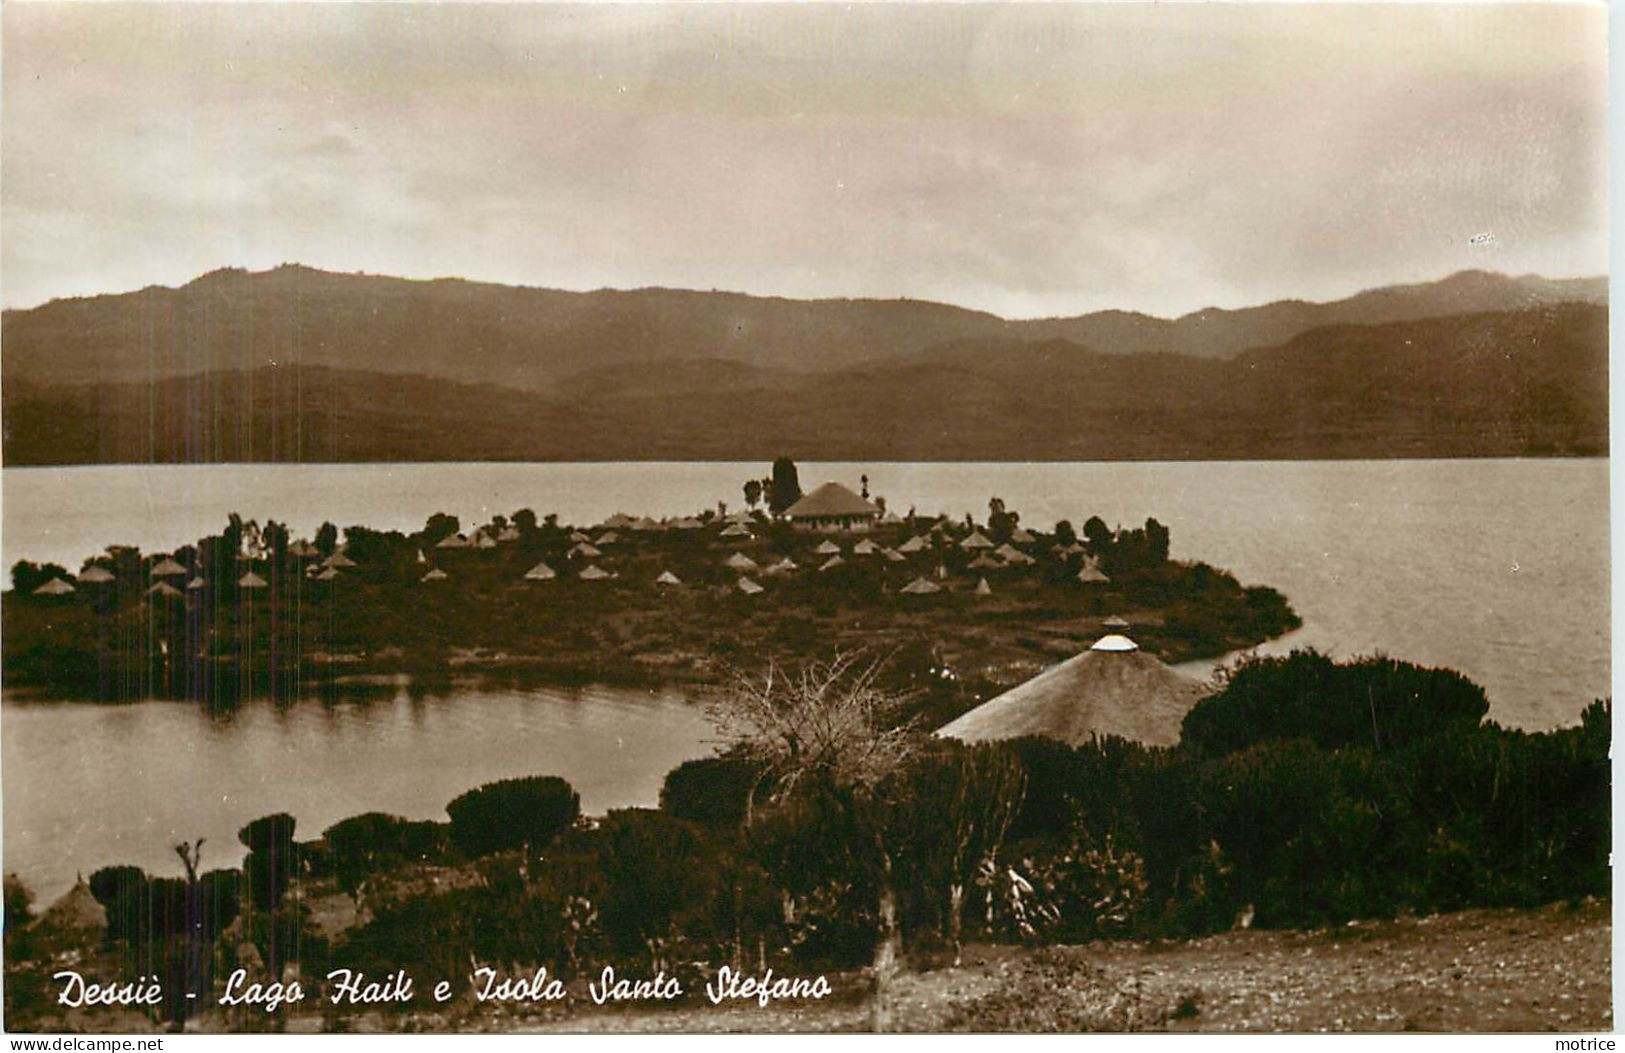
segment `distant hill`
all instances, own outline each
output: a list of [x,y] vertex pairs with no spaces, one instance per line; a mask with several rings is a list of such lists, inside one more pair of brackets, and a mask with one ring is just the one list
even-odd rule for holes
[[1563,281],[1466,272],[1432,283],[1374,290],[1328,304],[1287,301],[1239,310],[1205,310],[1170,320],[1115,310],[1069,318],[1015,321],[947,305],[907,300],[790,300],[729,293],[654,289],[577,293],[449,280],[425,281],[325,272],[291,264],[267,272],[213,271],[177,289],[152,287],[131,293],[55,301],[2,315],[5,350],[0,366],[7,399],[43,385],[139,383],[211,372],[299,366],[419,375],[533,391],[554,391],[584,371],[655,363],[730,361],[760,369],[823,373],[905,360],[938,346],[988,341],[1069,341],[1107,354],[1168,353],[1214,359],[1281,343],[1327,325],[1370,325],[1471,313],[1512,311],[1570,302],[1606,304],[1605,278]]
[[880,361],[811,373],[721,359],[678,358],[585,370],[543,392],[417,375],[283,363],[250,369],[219,369],[156,381],[53,385],[6,393],[4,454],[11,465],[115,462],[768,459],[784,452],[811,460],[993,460],[1200,459],[1591,455],[1607,453],[1607,310],[1596,305],[1568,304],[1368,325],[1329,325],[1224,360],[1164,354],[1109,355],[1063,339],[1025,342],[1009,336],[949,342]]

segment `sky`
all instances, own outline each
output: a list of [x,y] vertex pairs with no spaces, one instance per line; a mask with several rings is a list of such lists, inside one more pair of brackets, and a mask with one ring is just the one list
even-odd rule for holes
[[0,297],[7,306],[182,282],[225,265],[259,270],[292,261],[326,269],[578,289],[668,286],[796,297],[913,297],[1031,318],[1122,307],[1166,316],[1290,297],[1320,300],[1472,268],[1563,277],[1607,272],[1606,9],[1600,5],[936,4],[92,4],[5,2],[0,123]]

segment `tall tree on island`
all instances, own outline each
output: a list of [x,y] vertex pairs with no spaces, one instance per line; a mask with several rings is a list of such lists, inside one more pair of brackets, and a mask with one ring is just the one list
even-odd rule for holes
[[775,517],[781,515],[802,497],[796,465],[793,460],[785,455],[774,460],[772,471],[772,481],[770,503],[770,510]]

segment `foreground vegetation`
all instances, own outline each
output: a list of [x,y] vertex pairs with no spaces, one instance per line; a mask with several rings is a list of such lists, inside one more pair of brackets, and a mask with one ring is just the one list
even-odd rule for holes
[[[720,966],[838,979],[825,1025],[862,1027],[1077,1028],[1168,1025],[1213,1011],[1198,981],[1140,1000],[1148,1015],[1124,1022],[1111,964],[1062,952],[1020,958],[1018,982],[1042,980],[1086,1008],[1049,1017],[996,983],[969,1000],[937,994],[966,1015],[922,1024],[904,995],[921,985],[920,967],[986,958],[979,945],[1068,945],[1091,941],[1188,939],[1241,927],[1312,930],[1433,912],[1579,902],[1608,895],[1610,704],[1594,703],[1576,727],[1533,735],[1487,723],[1484,692],[1460,675],[1375,658],[1339,664],[1313,652],[1245,662],[1185,719],[1181,744],[1164,750],[1110,739],[1074,749],[1042,738],[972,747],[925,737],[905,719],[910,700],[886,689],[873,669],[848,662],[746,678],[719,699],[714,716],[732,747],[669,773],[659,809],[628,809],[584,820],[573,789],[555,777],[515,780],[479,788],[449,803],[447,824],[362,815],[300,842],[291,816],[269,816],[243,828],[244,867],[197,874],[195,846],[180,846],[186,879],[107,867],[88,882],[103,915],[74,923],[61,912],[29,926],[26,891],[7,887],[7,1027],[52,1029],[49,974],[66,963],[107,977],[148,971],[164,976],[166,1000],[150,1020],[188,1016],[186,989],[218,994],[231,970],[300,980],[316,991],[330,969],[408,970],[422,991],[445,979],[464,992],[476,962],[515,976],[546,966],[575,996],[522,1009],[528,1024],[571,1024],[578,1014],[602,1014],[583,989],[608,964],[624,975],[677,977],[685,992],[673,1005],[710,1013],[699,992]],[[357,1008],[209,1009],[197,1026],[236,1029],[372,1026],[474,1026],[499,1009],[462,998],[446,1010]],[[1529,996],[1557,998],[1573,977],[1530,975]],[[1293,1028],[1306,1018],[1268,1015],[1230,1026]],[[1320,997],[1342,1006],[1340,989],[1322,984]],[[108,1027],[96,1017],[73,1018],[68,1026]],[[1418,1028],[1452,1023],[1415,1016]],[[1337,939],[1303,944],[1336,951]]]

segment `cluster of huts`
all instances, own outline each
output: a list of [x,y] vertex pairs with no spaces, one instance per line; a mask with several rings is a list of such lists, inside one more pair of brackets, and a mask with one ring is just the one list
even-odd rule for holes
[[[808,493],[782,514],[791,527],[820,537],[796,558],[787,555],[758,559],[740,551],[770,524],[764,515],[743,511],[708,519],[682,517],[659,520],[616,514],[589,532],[577,529],[568,535],[568,548],[551,563],[542,559],[524,571],[521,580],[546,583],[566,576],[586,583],[619,578],[618,572],[601,565],[616,550],[650,536],[674,532],[707,536],[735,549],[722,560],[726,568],[737,575],[732,587],[746,596],[765,593],[765,582],[802,573],[827,573],[849,563],[867,561],[920,566],[922,570],[897,590],[905,596],[939,594],[948,586],[948,553],[958,551],[955,563],[975,578],[974,594],[992,594],[988,573],[1035,566],[1038,539],[1019,526],[998,543],[972,524],[957,524],[945,518],[905,520],[834,481]],[[416,551],[423,584],[441,583],[453,577],[442,564],[455,551],[498,550],[523,538],[517,527],[506,524],[447,535]],[[148,568],[147,597],[181,598],[209,587],[205,578],[168,555]],[[331,582],[356,565],[342,546],[325,556],[310,542],[299,538],[286,546],[288,556],[303,562],[307,578]],[[1052,548],[1058,558],[1077,561],[1076,580],[1087,585],[1107,584],[1110,580],[1084,546],[1075,542]],[[75,582],[56,576],[33,590],[37,596],[62,596],[75,592]],[[108,585],[115,580],[110,570],[95,564],[78,575],[79,584]],[[237,590],[267,589],[266,579],[250,568],[235,578]],[[662,568],[650,581],[658,588],[676,588],[686,584],[671,568]],[[240,556],[251,561],[255,553]]]
[[[949,520],[913,521],[918,531],[893,547],[876,539],[884,533],[906,534],[908,523],[836,482],[827,483],[801,498],[782,515],[796,529],[823,536],[817,545],[808,545],[800,561],[789,555],[757,559],[737,549],[721,560],[727,569],[738,573],[733,587],[744,595],[759,595],[767,590],[761,582],[805,572],[826,573],[858,560],[905,564],[915,557],[939,556],[933,567],[898,589],[903,595],[928,595],[942,592],[949,571],[941,556],[951,548],[971,555],[967,569],[980,573],[974,591],[987,596],[992,590],[985,572],[1033,566],[1039,561],[1030,552],[1038,540],[1022,528],[1012,531],[1007,541],[997,544],[974,526],[960,531]],[[580,581],[602,581],[620,576],[598,564],[618,548],[636,544],[641,537],[676,532],[706,535],[721,543],[742,547],[755,539],[769,521],[749,511],[740,511],[708,520],[688,517],[660,520],[615,514],[589,532],[573,531],[558,567],[543,559],[522,573],[526,581],[553,581],[568,573]],[[435,562],[436,554],[465,549],[495,549],[520,538],[519,531],[511,527],[445,536],[417,558],[430,568],[421,576],[424,582],[448,581],[450,575]],[[1083,546],[1075,542],[1054,548],[1058,557],[1079,560],[1078,580],[1086,584],[1106,584],[1110,579]],[[663,568],[650,579],[657,588],[681,587],[686,583],[670,568]]]

